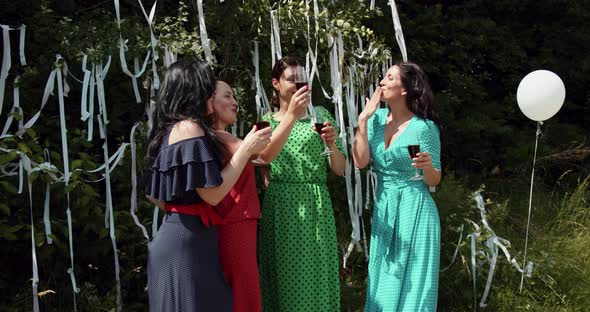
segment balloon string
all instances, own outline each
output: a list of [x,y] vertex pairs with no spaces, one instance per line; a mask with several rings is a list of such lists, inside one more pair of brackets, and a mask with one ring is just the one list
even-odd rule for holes
[[[528,239],[530,223],[531,214],[532,206],[532,200],[533,188],[534,178],[535,166],[537,150],[539,136],[542,134],[540,128],[543,123],[539,121],[537,124],[536,136],[534,153],[532,170],[531,177],[530,189],[529,198],[529,204],[528,211],[527,224],[525,240],[524,258],[523,263],[523,269],[526,265],[527,250],[528,244]],[[520,283],[519,292],[522,292],[523,283],[526,270],[523,270]]]

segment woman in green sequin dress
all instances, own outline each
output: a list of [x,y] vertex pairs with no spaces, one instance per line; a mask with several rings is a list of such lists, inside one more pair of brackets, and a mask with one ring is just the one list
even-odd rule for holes
[[[440,146],[438,116],[432,108],[433,102],[432,94],[425,74],[416,64],[404,62],[390,68],[373,97],[360,115],[353,150],[355,165],[360,168],[365,167],[371,160],[378,179],[372,223],[370,247],[369,272],[365,311],[369,312],[376,311],[390,312],[397,311],[435,311],[437,304],[438,278],[440,253],[440,223],[436,205],[429,193],[428,187],[439,184],[441,177]],[[413,160],[409,156],[409,145],[419,145],[420,152]],[[388,108],[378,109],[379,100],[387,102]],[[419,169],[424,179],[418,180],[413,178]]]
[[[270,163],[269,186],[266,191],[262,208],[261,228],[259,243],[259,260],[261,275],[263,311],[287,311],[291,312],[318,311],[340,311],[338,268],[338,251],[334,216],[326,181],[328,167],[339,176],[344,174],[345,158],[340,146],[336,145],[337,134],[333,119],[325,109],[316,108],[326,119],[321,138],[312,126],[309,118],[302,120],[310,95],[306,87],[296,90],[293,74],[298,63],[293,59],[287,57],[277,62],[273,68],[273,86],[278,96],[274,97],[276,103],[280,104],[280,111],[264,118],[270,122],[273,131],[272,140],[268,147],[260,155],[263,160]],[[324,149],[322,138],[332,152],[329,157],[320,155]]]

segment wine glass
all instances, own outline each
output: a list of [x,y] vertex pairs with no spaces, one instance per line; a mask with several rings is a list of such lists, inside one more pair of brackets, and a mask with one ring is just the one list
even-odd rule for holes
[[[256,131],[266,128],[270,126],[270,122],[266,121],[261,119],[261,113],[257,113],[256,126]],[[251,159],[251,163],[261,165],[263,165],[267,163],[258,155],[256,159],[252,160]]]
[[[309,82],[307,74],[304,66],[298,65],[295,69],[294,78],[294,82],[296,86],[297,91],[298,90],[306,86],[310,87],[309,86]],[[311,103],[307,108],[305,115],[300,118],[301,120],[309,118],[310,116],[314,114]]]
[[332,153],[327,146],[325,140],[321,138],[322,130],[325,126],[324,124],[326,121],[325,117],[322,113],[322,111],[314,107],[313,109],[313,113],[311,117],[311,120],[316,131],[320,136],[321,141],[322,140],[324,147],[324,151],[320,154],[323,156],[328,156]]
[[294,76],[294,80],[296,87],[297,91],[298,90],[305,86],[308,86],[308,79],[306,71],[305,72],[305,67],[301,66],[296,66]]
[[[415,143],[407,146],[409,154],[411,159],[416,158],[418,153],[420,152],[420,145],[418,140],[416,137]],[[408,180],[412,181],[416,181],[423,180],[423,176],[419,174],[419,172],[418,168],[415,168],[415,175]]]

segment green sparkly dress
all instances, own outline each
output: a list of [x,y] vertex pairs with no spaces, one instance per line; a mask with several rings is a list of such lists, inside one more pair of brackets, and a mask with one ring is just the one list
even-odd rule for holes
[[368,285],[365,312],[422,311],[436,311],[437,301],[440,252],[440,224],[437,208],[429,192],[426,184],[422,181],[409,181],[415,172],[407,146],[419,143],[421,151],[429,152],[432,158],[432,164],[435,169],[441,170],[439,129],[433,122],[414,116],[406,128],[386,150],[384,140],[384,133],[387,115],[390,110],[386,108],[377,110],[367,123],[367,132],[373,167],[377,175],[377,183],[371,233]]
[[[262,212],[259,246],[259,262],[261,279],[263,310],[269,312],[340,311],[337,238],[333,210],[326,182],[329,165],[327,157],[320,155],[324,148],[322,138],[313,130],[309,118],[296,122],[283,149],[270,165],[270,183],[265,193]],[[280,123],[270,116],[271,127],[275,129]],[[325,117],[335,125],[334,120],[324,108]],[[341,144],[337,147],[342,151]]]

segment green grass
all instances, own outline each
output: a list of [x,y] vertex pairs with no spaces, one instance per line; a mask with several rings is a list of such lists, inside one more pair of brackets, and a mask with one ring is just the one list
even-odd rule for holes
[[[534,263],[532,278],[525,278],[523,289],[519,291],[521,274],[500,254],[485,311],[586,311],[590,305],[590,176],[579,181],[574,189],[566,190],[537,185],[533,200],[535,204],[532,215],[527,253],[527,259]],[[445,179],[443,186],[434,194],[440,212],[442,229],[441,267],[449,264],[456,246],[460,225],[465,223],[465,230],[457,259],[448,271],[441,273],[439,289],[439,311],[473,311],[473,293],[470,263],[470,247],[465,236],[474,230],[465,220],[480,221],[479,214],[469,196],[472,190],[465,186],[465,182],[450,174]],[[510,253],[522,265],[528,205],[528,189],[509,189],[509,192],[495,191],[507,186],[491,187],[482,193],[490,201],[486,204],[487,220],[497,235],[511,241]],[[341,278],[342,311],[363,311],[367,272],[363,254],[357,253],[349,260],[351,273]],[[482,298],[489,267],[486,261],[477,271],[477,303]],[[484,232],[484,237],[478,240],[478,250],[485,250],[483,242],[487,237]],[[348,236],[341,237],[340,241],[342,245],[348,242]],[[369,225],[367,214],[364,222]]]

